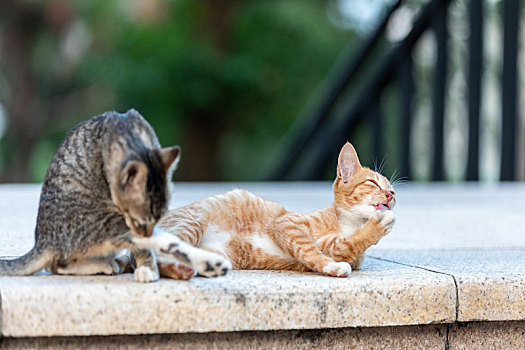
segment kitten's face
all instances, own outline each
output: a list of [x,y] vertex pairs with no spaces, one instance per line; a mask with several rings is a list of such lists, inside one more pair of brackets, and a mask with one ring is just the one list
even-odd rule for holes
[[137,160],[131,160],[124,163],[119,173],[118,185],[115,190],[112,190],[114,202],[120,210],[124,217],[127,225],[132,233],[140,237],[151,237],[154,226],[166,212],[169,199],[169,182],[171,173],[170,169],[178,160],[180,156],[180,148],[176,146],[169,148],[150,151],[144,162]]
[[355,215],[367,219],[373,216],[377,210],[390,210],[396,205],[395,192],[389,181],[385,177],[378,173],[360,165],[356,152],[351,144],[347,143],[341,151],[338,163],[338,175],[333,186],[336,205],[343,209],[351,211]]

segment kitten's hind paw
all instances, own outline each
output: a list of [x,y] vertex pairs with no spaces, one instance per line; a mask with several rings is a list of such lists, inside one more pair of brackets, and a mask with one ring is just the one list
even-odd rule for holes
[[159,272],[156,270],[154,270],[147,266],[144,265],[139,267],[134,271],[134,279],[138,282],[146,283],[151,282],[157,281],[159,278]]
[[199,275],[206,277],[216,277],[226,275],[228,271],[232,269],[232,265],[229,260],[217,254],[205,251],[201,249],[202,251],[202,260],[198,258],[198,261],[193,261],[193,268],[197,271]]
[[161,276],[178,280],[188,280],[195,275],[195,271],[191,268],[183,264],[174,261],[170,261],[162,259],[159,259],[158,262],[159,271]]
[[351,275],[352,269],[350,265],[346,262],[333,262],[329,263],[324,267],[322,272],[326,274],[331,276],[342,277],[347,277]]

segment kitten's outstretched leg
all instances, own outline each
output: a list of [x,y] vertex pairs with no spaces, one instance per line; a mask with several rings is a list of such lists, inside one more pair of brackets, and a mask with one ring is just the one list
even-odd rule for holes
[[[152,255],[151,259],[147,258],[145,262],[138,266],[137,255],[141,255],[134,251],[132,260],[131,254],[133,253],[129,252],[119,255],[115,258],[115,262],[119,265],[120,271],[119,273],[133,273],[139,269],[141,271],[135,274],[135,280],[139,282],[152,282],[158,280],[157,275],[173,279],[182,280],[188,280],[195,275],[195,271],[189,267],[178,262],[173,259]],[[151,265],[155,260],[157,268],[152,267]],[[137,252],[141,252],[144,250],[140,250]]]
[[207,277],[215,277],[226,274],[232,267],[231,262],[219,255],[192,246],[182,241],[174,235],[156,227],[153,232],[152,236],[148,238],[131,237],[131,240],[137,247],[145,249],[149,248],[154,250],[160,255],[164,255],[169,256],[186,265],[189,265],[201,275]]
[[373,245],[377,244],[379,240],[391,231],[395,223],[395,216],[391,210],[378,210],[362,227],[358,229],[352,234],[347,236],[340,233],[325,235],[316,241],[316,245],[326,254],[339,261],[347,261],[353,263],[358,263],[367,248]]
[[309,234],[307,230],[302,230],[300,223],[290,220],[288,217],[284,216],[276,221],[276,232],[275,237],[278,241],[280,246],[301,263],[311,270],[323,273],[328,275],[340,277],[348,277],[351,273],[351,266],[346,262],[336,262],[330,257],[324,254],[319,248]]

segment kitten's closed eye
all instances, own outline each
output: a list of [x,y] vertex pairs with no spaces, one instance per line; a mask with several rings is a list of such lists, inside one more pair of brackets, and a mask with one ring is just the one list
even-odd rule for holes
[[381,189],[381,186],[374,180],[368,179],[364,182],[367,183],[376,187],[379,189]]

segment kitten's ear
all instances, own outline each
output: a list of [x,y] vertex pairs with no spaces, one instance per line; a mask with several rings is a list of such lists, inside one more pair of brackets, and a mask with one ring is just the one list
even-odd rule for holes
[[342,179],[344,183],[348,182],[349,180],[361,166],[356,152],[353,146],[348,142],[343,146],[340,152],[338,159],[337,175]]
[[127,162],[123,167],[120,173],[119,181],[122,188],[129,189],[129,188],[138,189],[142,188],[145,184],[147,179],[148,170],[146,165],[140,161],[136,161],[132,160]]
[[172,166],[175,170],[180,160],[181,152],[181,146],[173,146],[171,147],[164,148],[156,151],[160,159],[165,171],[168,172]]

